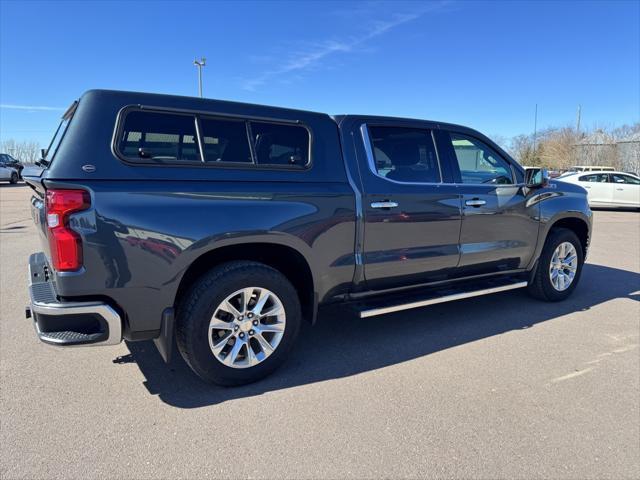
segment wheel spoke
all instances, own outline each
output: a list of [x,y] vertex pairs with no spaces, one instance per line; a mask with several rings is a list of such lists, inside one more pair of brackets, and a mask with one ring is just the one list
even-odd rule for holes
[[254,315],[261,315],[262,310],[264,307],[270,296],[270,293],[264,289],[263,288],[260,292],[257,302],[253,308],[252,311]]
[[209,325],[210,329],[224,330],[233,330],[233,324],[229,322],[224,321],[214,317],[211,321]]
[[242,315],[229,301],[228,299],[223,302],[223,304],[218,308],[232,315],[237,318],[238,317]]
[[216,339],[219,341],[217,343],[213,343],[212,348],[213,353],[217,356],[219,356],[231,337],[231,335],[227,335],[227,336],[220,338]]
[[274,305],[270,310],[261,314],[262,317],[266,317],[279,315],[282,313],[283,309],[281,305]]
[[248,312],[248,306],[250,301],[253,295],[254,289],[255,288],[245,288],[243,291],[243,298],[242,307],[243,309],[241,313],[244,314]]
[[244,342],[240,341],[241,340],[236,339],[236,341],[232,348],[227,355],[224,360],[224,363],[229,366],[232,366],[235,362],[240,351],[244,345]]
[[249,342],[247,342],[246,345],[247,355],[247,359],[249,366],[251,366],[255,365],[260,362],[259,361],[254,352]]
[[285,325],[282,323],[277,323],[273,324],[261,324],[254,328],[259,332],[262,333],[269,333],[271,332],[276,333],[280,333],[284,331]]
[[269,355],[273,350],[273,348],[269,342],[263,337],[261,333],[259,333],[253,338],[256,338],[260,345],[265,355]]

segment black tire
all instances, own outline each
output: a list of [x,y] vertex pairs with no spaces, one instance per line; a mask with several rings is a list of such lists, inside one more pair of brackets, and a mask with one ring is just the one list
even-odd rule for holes
[[13,172],[11,175],[10,180],[10,184],[15,184],[18,182],[19,178],[17,173]]
[[[554,228],[549,234],[547,238],[537,265],[535,274],[528,287],[529,293],[534,297],[541,300],[554,302],[563,300],[569,297],[579,282],[584,261],[584,255],[582,245],[578,237],[573,231],[563,228]],[[556,248],[563,242],[568,242],[572,244],[576,251],[578,262],[574,279],[568,288],[560,292],[554,288],[549,275],[549,270],[553,254]]]
[[[179,302],[177,312],[176,333],[177,345],[184,360],[197,375],[206,381],[225,386],[241,385],[257,381],[269,375],[285,361],[299,333],[302,315],[297,292],[287,278],[278,271],[264,264],[248,261],[234,261],[217,266],[201,277],[193,284]],[[214,356],[209,344],[209,323],[218,305],[234,292],[250,286],[267,288],[280,298],[286,314],[286,324],[283,336],[273,353],[257,365],[246,368],[233,368],[225,365]]]

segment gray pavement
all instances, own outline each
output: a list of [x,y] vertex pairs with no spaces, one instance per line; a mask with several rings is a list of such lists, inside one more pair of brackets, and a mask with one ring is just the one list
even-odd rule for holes
[[289,362],[269,379],[243,388],[225,389],[206,385],[191,374],[179,356],[165,367],[151,342],[124,344],[115,347],[58,349],[39,343],[23,313],[26,302],[26,266],[28,255],[40,247],[28,210],[29,188],[0,185],[0,478],[472,478],[640,478],[640,213],[603,211],[595,212],[595,236],[580,286],[569,300],[558,304],[540,303],[519,290],[360,321],[340,311],[322,316],[316,328],[305,328]]

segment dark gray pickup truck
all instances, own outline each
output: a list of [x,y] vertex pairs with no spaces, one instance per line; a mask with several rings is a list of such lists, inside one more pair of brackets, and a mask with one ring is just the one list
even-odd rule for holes
[[339,301],[362,318],[463,298],[525,287],[539,300],[564,300],[577,285],[589,242],[592,218],[583,188],[549,180],[543,170],[533,178],[494,142],[472,129],[434,121],[353,115],[334,115],[206,99],[125,92],[92,90],[70,106],[40,164],[41,169],[23,172],[34,193],[31,200],[33,217],[40,230],[44,251],[30,256],[30,305],[26,308],[41,341],[56,345],[113,345],[123,341],[154,340],[164,360],[169,361],[174,340],[187,363],[202,378],[223,385],[243,384],[266,376],[285,360],[304,320],[314,323],[320,307]]

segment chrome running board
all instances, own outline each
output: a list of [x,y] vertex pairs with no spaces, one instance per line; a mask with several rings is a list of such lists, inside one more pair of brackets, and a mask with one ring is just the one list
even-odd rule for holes
[[468,298],[496,293],[525,287],[529,284],[525,281],[503,285],[477,290],[458,293],[430,298],[391,306],[361,310],[359,313],[360,318],[365,318],[416,308],[442,303]]

